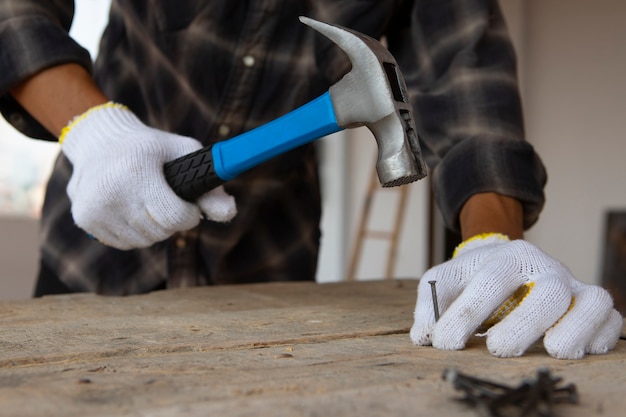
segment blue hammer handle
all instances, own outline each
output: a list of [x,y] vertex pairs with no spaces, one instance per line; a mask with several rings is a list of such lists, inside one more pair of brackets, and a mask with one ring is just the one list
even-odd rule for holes
[[165,176],[172,189],[182,198],[188,201],[194,201],[203,194],[244,172],[274,157],[324,136],[343,130],[337,123],[330,93],[327,92],[316,99],[272,121],[252,130],[224,141],[219,142],[169,162],[164,165]]

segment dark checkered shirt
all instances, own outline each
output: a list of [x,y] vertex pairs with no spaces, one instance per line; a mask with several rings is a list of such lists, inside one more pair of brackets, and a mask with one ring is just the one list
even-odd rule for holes
[[[544,203],[543,189],[546,177],[542,163],[524,137],[521,107],[516,78],[515,57],[497,1],[479,0],[313,0],[113,0],[109,20],[96,62],[67,35],[73,16],[72,0],[0,0],[0,111],[17,128],[31,137],[55,140],[6,93],[24,78],[54,64],[77,62],[90,70],[109,99],[128,105],[147,125],[196,138],[206,145],[244,132],[282,115],[322,94],[351,67],[345,55],[326,39],[297,20],[302,15],[351,28],[377,38],[385,38],[406,79],[422,146],[439,207],[449,227],[458,228],[458,213],[463,203],[474,193],[492,191],[517,198],[523,202],[526,228],[535,222]],[[239,213],[230,225],[204,221],[197,228],[143,250],[119,251],[93,241],[73,224],[66,188],[72,167],[61,154],[49,182],[42,215],[41,262],[72,290],[114,294],[142,293],[165,285],[173,286],[314,279],[320,236],[321,205],[315,145],[309,144],[269,161],[229,182],[225,189],[236,197]]]

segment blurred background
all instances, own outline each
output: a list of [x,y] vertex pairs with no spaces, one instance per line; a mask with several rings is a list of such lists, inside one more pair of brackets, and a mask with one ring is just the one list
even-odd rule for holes
[[[528,139],[536,148],[548,169],[547,203],[539,221],[527,234],[527,239],[567,265],[579,280],[590,283],[626,282],[625,264],[626,216],[626,93],[626,3],[621,0],[500,0],[516,48]],[[324,204],[322,250],[317,281],[326,282],[348,279],[419,278],[430,265],[443,260],[454,237],[449,236],[432,207],[427,180],[396,189],[381,189],[371,185],[376,148],[373,138],[366,129],[355,129],[320,140]],[[0,299],[20,299],[30,297],[38,265],[38,238],[37,223],[46,179],[59,148],[57,144],[41,142],[22,137],[0,118],[0,285]],[[76,0],[76,17],[70,33],[96,57],[99,35],[106,21],[110,0]],[[369,214],[364,216],[366,201],[370,201]]]

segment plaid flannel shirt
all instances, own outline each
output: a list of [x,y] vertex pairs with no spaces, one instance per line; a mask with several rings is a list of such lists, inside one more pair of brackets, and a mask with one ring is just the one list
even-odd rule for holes
[[[89,69],[109,99],[128,105],[147,125],[195,138],[207,144],[244,132],[286,113],[320,95],[349,70],[350,63],[340,50],[319,34],[299,22],[300,15],[348,27],[378,38],[384,37],[404,73],[415,115],[423,153],[430,170],[437,202],[449,227],[458,228],[458,213],[463,203],[474,193],[492,191],[517,198],[523,203],[526,228],[535,222],[544,203],[543,188],[547,177],[541,162],[524,136],[521,106],[516,79],[515,57],[497,1],[481,0],[326,0],[306,1],[113,0],[108,23],[96,62],[67,34],[73,18],[72,0],[0,0],[0,111],[17,128],[31,137],[56,140],[9,96],[9,89],[30,75],[52,65],[74,61]],[[41,262],[74,291],[92,291],[104,294],[129,294],[145,292],[167,283],[171,286],[314,279],[320,235],[321,206],[315,147],[311,143],[267,162],[227,183],[226,189],[237,198],[239,214],[230,225],[204,221],[196,228],[146,249],[119,251],[90,240],[72,221],[66,187],[71,174],[71,164],[60,154],[48,185],[41,223]]]

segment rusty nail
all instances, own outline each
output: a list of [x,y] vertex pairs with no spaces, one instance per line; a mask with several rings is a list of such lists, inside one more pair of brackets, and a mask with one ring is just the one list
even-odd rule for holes
[[435,321],[439,321],[439,310],[437,297],[436,288],[436,281],[432,280],[434,281],[428,281],[431,287],[431,289],[433,304],[434,311]]

